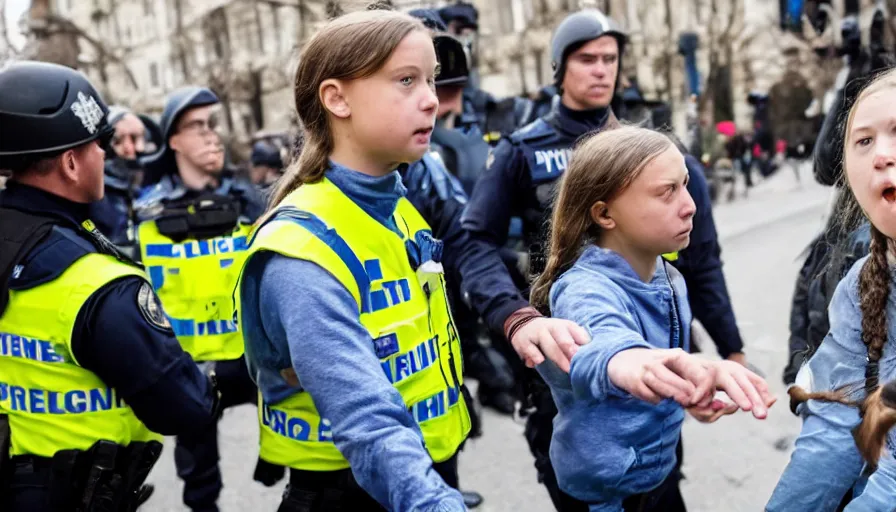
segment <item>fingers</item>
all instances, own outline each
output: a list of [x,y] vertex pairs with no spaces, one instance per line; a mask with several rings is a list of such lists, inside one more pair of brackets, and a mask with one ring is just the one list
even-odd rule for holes
[[692,402],[692,397],[696,387],[690,382],[681,377],[661,363],[657,362],[648,365],[642,379],[643,383],[647,385],[653,392],[665,398],[671,398],[684,406],[690,406]]
[[751,371],[746,375],[756,388],[762,398],[765,405],[769,409],[778,399],[771,393],[765,380],[754,372]]
[[544,362],[544,357],[538,347],[530,342],[527,341],[520,351],[518,349],[518,354],[528,367],[532,368]]
[[[549,359],[564,371],[568,373],[570,369],[570,360],[558,345],[551,333],[551,329],[542,329],[537,332],[537,340],[535,343],[545,357]],[[572,342],[570,337],[570,344]]]
[[657,394],[647,385],[643,381],[636,385],[634,390],[632,390],[632,395],[640,399],[655,405],[659,404],[664,398],[664,397]]
[[568,322],[569,326],[569,330],[576,344],[580,346],[589,343],[591,339],[589,334],[587,330],[580,326],[572,322]]
[[766,402],[751,380],[750,380],[744,372],[732,372],[735,380],[744,392],[751,403],[753,415],[758,419],[764,419],[767,415],[767,409]]
[[673,372],[690,382],[693,386],[688,403],[683,403],[683,405],[688,406],[696,404],[703,405],[707,404],[707,397],[711,397],[711,392],[715,383],[714,372],[712,369],[697,358],[677,349],[671,352],[665,363]]
[[730,372],[721,369],[716,375],[716,387],[726,392],[731,399],[737,406],[743,410],[748,411],[752,410],[753,405],[751,401],[731,374]]

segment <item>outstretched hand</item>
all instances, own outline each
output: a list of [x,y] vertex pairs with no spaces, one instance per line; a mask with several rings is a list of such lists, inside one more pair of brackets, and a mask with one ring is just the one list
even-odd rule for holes
[[[712,421],[723,415],[733,413],[732,406],[752,413],[758,419],[764,419],[776,399],[769,391],[765,380],[743,366],[732,361],[707,361],[687,353],[680,349],[656,349],[636,348],[619,352],[609,362],[608,371],[611,382],[636,397],[655,404],[665,399],[672,399],[691,411],[698,419]],[[717,390],[724,391],[734,403],[729,405],[713,399]]]
[[516,352],[530,369],[544,362],[545,358],[549,359],[564,371],[568,373],[570,369],[571,359],[581,345],[587,344],[590,340],[587,330],[568,320],[543,317],[533,319],[517,330],[510,341]]
[[620,352],[610,359],[608,369],[610,381],[618,387],[638,398],[656,404],[667,398],[673,399],[684,407],[698,406],[705,407],[710,404],[711,392],[715,379],[712,369],[703,362],[680,349],[658,349],[634,348]]

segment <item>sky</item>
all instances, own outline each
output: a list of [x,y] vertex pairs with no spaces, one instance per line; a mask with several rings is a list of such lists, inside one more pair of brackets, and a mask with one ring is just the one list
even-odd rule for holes
[[0,2],[5,2],[5,10],[6,18],[5,22],[7,27],[9,37],[14,46],[21,48],[24,44],[24,38],[21,34],[17,22],[28,8],[30,4],[30,0],[0,0]]

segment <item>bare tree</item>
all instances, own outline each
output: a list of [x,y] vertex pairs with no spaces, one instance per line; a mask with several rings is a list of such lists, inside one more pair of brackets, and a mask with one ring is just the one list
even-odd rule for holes
[[111,97],[108,87],[108,67],[114,65],[120,68],[133,87],[137,89],[137,82],[129,67],[122,56],[96,37],[69,19],[58,14],[52,9],[50,0],[32,0],[28,14],[27,33],[30,39],[23,53],[27,58],[60,64],[76,69],[87,63],[79,62],[82,42],[87,44],[93,50],[96,60],[93,64],[99,73],[102,87],[107,97]]
[[6,0],[0,0],[0,62],[5,59],[13,57],[16,55],[17,51],[9,37],[6,20]]

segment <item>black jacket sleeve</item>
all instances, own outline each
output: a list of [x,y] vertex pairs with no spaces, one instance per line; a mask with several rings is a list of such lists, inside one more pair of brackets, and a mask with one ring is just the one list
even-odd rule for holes
[[816,256],[818,244],[824,242],[821,235],[812,243],[812,249],[808,255],[798,275],[794,290],[791,307],[789,327],[790,331],[789,340],[789,356],[788,363],[783,372],[783,380],[786,385],[794,382],[798,371],[804,359],[802,354],[806,353],[808,346],[808,334],[810,321],[809,290],[816,265]]
[[688,154],[686,162],[690,175],[688,189],[696,205],[696,213],[694,218],[690,245],[681,254],[675,265],[683,275],[687,285],[690,305],[694,315],[703,325],[716,344],[719,353],[724,359],[733,353],[743,352],[743,343],[736,322],[722,269],[721,252],[712,214],[708,188],[702,167],[696,159]]
[[[93,372],[108,385],[116,390],[138,417],[150,430],[165,435],[176,435],[200,430],[214,420],[216,397],[216,391],[207,377],[201,372],[190,356],[183,351],[172,330],[162,322],[154,321],[152,313],[146,311],[147,303],[141,305],[138,297],[141,287],[150,285],[139,277],[126,277],[110,283],[93,294],[82,307],[73,330],[72,353],[82,367]],[[153,292],[152,300],[159,301]]]
[[501,272],[494,272],[497,264],[504,265],[499,251],[507,241],[511,218],[521,210],[521,199],[528,191],[522,186],[520,176],[525,170],[525,161],[521,152],[516,150],[508,140],[503,139],[494,150],[491,163],[479,179],[462,217],[463,228],[469,233],[468,252],[469,263],[463,269],[464,286],[474,309],[482,314],[488,326],[496,332],[503,332],[504,321],[514,312],[530,304],[523,297],[506,268]]

